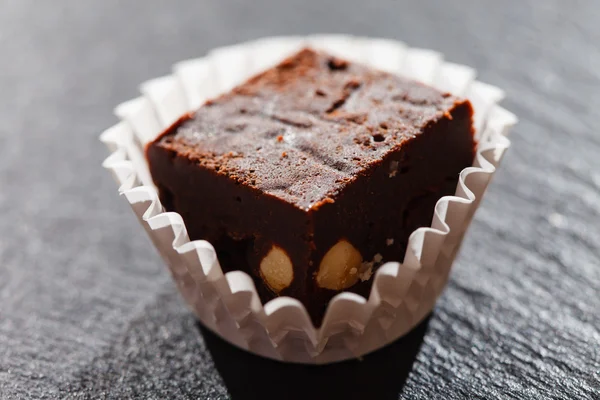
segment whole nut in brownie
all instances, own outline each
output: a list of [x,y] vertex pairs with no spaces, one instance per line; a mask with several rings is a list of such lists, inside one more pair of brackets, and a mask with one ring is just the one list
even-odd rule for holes
[[149,167],[163,204],[167,210],[181,213],[191,239],[204,239],[214,244],[223,270],[243,270],[253,276],[262,302],[284,294],[299,299],[307,308],[315,324],[320,325],[329,300],[340,291],[349,290],[367,296],[372,282],[371,273],[385,261],[402,261],[410,234],[419,227],[430,225],[436,202],[440,197],[454,193],[461,170],[472,165],[475,148],[472,124],[472,109],[469,102],[418,83],[305,48],[276,66],[204,105],[194,113],[183,117],[147,147]]

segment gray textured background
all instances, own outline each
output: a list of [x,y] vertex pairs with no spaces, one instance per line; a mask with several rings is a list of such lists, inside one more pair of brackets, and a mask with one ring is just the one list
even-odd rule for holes
[[[600,132],[600,3],[596,1],[531,0],[491,1],[348,1],[133,1],[3,0],[0,9],[0,398],[284,398],[284,393],[312,399],[329,398],[600,398]],[[333,32],[400,38],[410,44],[444,51],[448,59],[477,67],[483,80],[507,89],[505,105],[522,119],[513,134],[513,145],[478,214],[447,289],[429,320],[403,340],[362,360],[319,368],[280,365],[237,351],[201,329],[179,299],[168,275],[108,173],[99,167],[107,152],[96,140],[100,132],[117,121],[111,114],[113,105],[137,95],[137,83],[166,73],[173,62],[203,54],[212,47],[273,34],[303,34]]]

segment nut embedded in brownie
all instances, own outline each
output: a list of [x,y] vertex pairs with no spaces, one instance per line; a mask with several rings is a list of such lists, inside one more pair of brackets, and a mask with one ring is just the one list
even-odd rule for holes
[[421,84],[305,48],[295,55],[214,100],[209,101],[194,113],[183,117],[146,147],[149,167],[165,209],[181,213],[191,239],[206,239],[214,245],[224,271],[243,270],[253,277],[263,303],[281,294],[297,298],[307,307],[315,325],[320,325],[329,299],[344,289],[368,296],[373,271],[385,261],[402,261],[410,234],[419,227],[430,225],[437,200],[443,196],[454,194],[460,171],[472,165],[475,149],[470,102]]

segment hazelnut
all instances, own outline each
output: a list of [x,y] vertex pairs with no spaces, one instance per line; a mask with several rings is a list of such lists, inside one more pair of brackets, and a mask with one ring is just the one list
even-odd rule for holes
[[273,245],[270,251],[262,260],[260,264],[260,273],[262,278],[271,289],[277,293],[289,286],[293,279],[293,267],[290,259],[284,250],[277,246]]
[[357,283],[359,276],[358,272],[361,266],[362,261],[362,257],[359,251],[351,244],[345,240],[340,240],[335,245],[330,248],[321,261],[316,278],[318,285],[323,288],[335,290],[340,290],[345,289]]

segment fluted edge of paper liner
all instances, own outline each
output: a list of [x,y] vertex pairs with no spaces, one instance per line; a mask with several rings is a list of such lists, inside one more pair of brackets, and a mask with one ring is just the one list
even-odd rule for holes
[[[102,163],[114,176],[119,185],[119,192],[124,195],[166,263],[184,299],[204,325],[230,343],[255,354],[286,362],[321,364],[359,357],[386,345],[410,331],[430,312],[446,284],[451,266],[463,236],[484,193],[510,143],[506,136],[517,121],[515,116],[496,104],[505,96],[501,89],[475,80],[475,72],[471,67],[445,62],[441,54],[431,50],[411,48],[399,41],[338,35],[314,35],[307,37],[272,37],[212,50],[207,56],[175,64],[171,75],[150,80],[141,85],[142,96],[118,105],[114,111],[121,121],[101,134],[101,139],[113,153]],[[314,327],[304,306],[294,298],[280,297],[262,305],[251,277],[241,270],[223,274],[212,245],[204,240],[190,241],[181,215],[164,211],[152,182],[142,147],[183,114],[200,106],[205,100],[230,89],[250,76],[275,64],[286,56],[307,44],[345,58],[418,80],[457,95],[469,98],[475,110],[474,121],[479,144],[473,166],[461,172],[455,196],[445,196],[437,202],[431,227],[417,229],[410,237],[404,262],[387,262],[376,271],[369,298],[346,292],[340,293],[331,300],[320,328]]]

